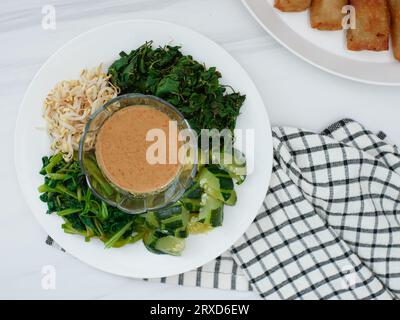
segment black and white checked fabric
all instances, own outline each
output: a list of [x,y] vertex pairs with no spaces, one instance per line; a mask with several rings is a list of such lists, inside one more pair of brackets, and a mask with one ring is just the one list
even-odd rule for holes
[[400,157],[399,150],[385,141],[383,133],[374,134],[353,120],[341,120],[319,134],[295,128],[277,127],[273,129],[274,157],[273,173],[268,191],[262,207],[254,222],[243,236],[227,253],[196,270],[173,277],[150,280],[178,284],[238,290],[257,290],[264,299],[398,299],[400,295]]

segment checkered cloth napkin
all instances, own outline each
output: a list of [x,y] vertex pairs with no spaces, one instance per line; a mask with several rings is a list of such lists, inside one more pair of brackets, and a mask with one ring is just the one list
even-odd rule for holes
[[[320,134],[295,128],[277,127],[273,128],[274,159],[273,172],[269,188],[258,216],[244,235],[230,250],[213,261],[195,270],[172,277],[149,280],[184,285],[239,290],[255,290],[266,299],[400,299],[400,153],[396,146],[388,144],[383,133],[374,134],[356,122],[346,119],[332,125]],[[52,240],[48,239],[48,244],[56,245]]]

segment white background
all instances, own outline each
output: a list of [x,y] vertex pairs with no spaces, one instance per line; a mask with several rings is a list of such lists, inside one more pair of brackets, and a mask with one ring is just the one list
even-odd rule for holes
[[[301,127],[318,131],[335,121],[345,117],[357,120],[373,131],[383,130],[394,143],[400,144],[400,88],[366,85],[335,77],[307,64],[278,45],[251,17],[239,0],[80,0],[1,0],[0,7],[0,103],[1,108],[0,143],[1,147],[0,168],[0,298],[81,298],[122,299],[249,299],[258,297],[256,293],[178,287],[123,278],[103,273],[85,265],[70,256],[44,244],[46,235],[33,218],[19,191],[13,161],[13,138],[15,122],[20,102],[29,83],[38,69],[53,52],[71,38],[91,28],[114,21],[137,18],[148,18],[168,21],[187,26],[206,35],[221,45],[235,57],[250,74],[261,93],[267,107],[272,124]],[[55,290],[43,290],[41,286],[41,270],[44,265],[54,265],[57,273]],[[56,7],[56,30],[45,30],[41,29],[42,7],[50,4]]]

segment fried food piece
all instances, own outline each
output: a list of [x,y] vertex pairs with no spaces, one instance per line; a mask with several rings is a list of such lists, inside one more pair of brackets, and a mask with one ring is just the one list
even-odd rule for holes
[[303,11],[310,7],[311,3],[312,0],[275,0],[275,4],[274,6],[278,9],[284,12],[296,12]]
[[386,0],[350,0],[350,4],[355,8],[356,18],[356,29],[349,29],[347,33],[347,46],[349,50],[358,51],[362,50],[383,51],[388,50],[390,27],[390,19],[388,6]]
[[393,53],[395,58],[400,61],[400,0],[388,0],[390,10],[391,18],[391,29],[392,45]]
[[311,27],[321,30],[342,30],[342,22],[344,15],[342,12],[343,7],[348,4],[348,0],[313,0],[311,5],[310,14]]

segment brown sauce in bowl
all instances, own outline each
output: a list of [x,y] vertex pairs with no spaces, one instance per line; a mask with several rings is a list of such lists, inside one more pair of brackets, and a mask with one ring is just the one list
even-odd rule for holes
[[[146,157],[147,150],[155,141],[146,141],[146,136],[149,130],[154,129],[160,129],[165,132],[166,142],[166,151],[168,155],[170,141],[169,122],[173,120],[163,112],[148,106],[128,106],[116,112],[106,120],[100,129],[97,135],[95,149],[96,160],[104,175],[116,186],[124,190],[134,194],[149,193],[161,190],[171,182],[178,174],[182,165],[178,161],[175,163],[169,163],[169,157],[166,158],[166,163],[149,163]],[[175,151],[180,148],[177,140]]]

